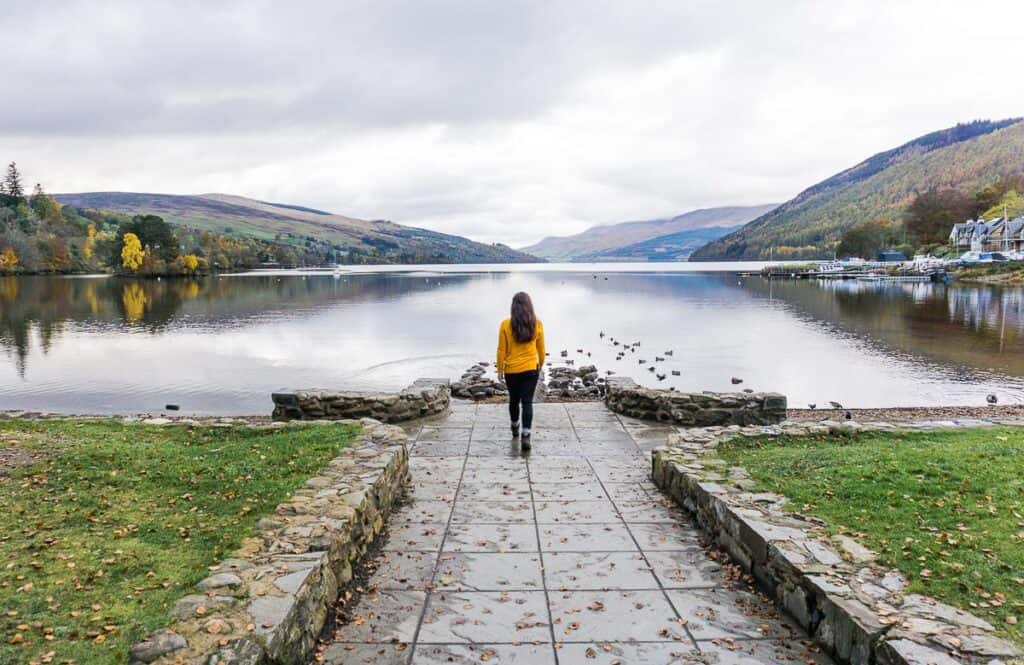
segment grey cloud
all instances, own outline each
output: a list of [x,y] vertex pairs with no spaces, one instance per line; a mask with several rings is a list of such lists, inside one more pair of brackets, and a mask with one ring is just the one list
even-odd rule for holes
[[437,122],[454,124],[536,116],[554,104],[575,81],[603,68],[636,66],[722,39],[728,16],[700,12],[710,3],[616,3],[528,1],[493,3],[449,2],[165,3],[81,3],[57,11],[52,3],[16,3],[13,18],[0,26],[0,39],[19,60],[9,85],[34,89],[49,108],[43,115],[20,105],[0,105],[0,133],[127,133],[250,131],[295,126],[381,126]]
[[867,0],[857,3],[709,1],[508,0],[243,2],[6,0],[0,10],[5,100],[0,105],[0,160],[17,159],[28,176],[55,191],[115,189],[192,193],[219,191],[302,204],[366,218],[384,218],[484,240],[526,244],[546,235],[573,233],[592,224],[673,214],[697,207],[784,200],[812,183],[883,149],[930,130],[979,117],[1004,117],[1024,114],[1024,89],[1011,84],[1024,9],[998,0],[977,0],[971,13],[1000,20],[967,22],[959,4],[924,0]]

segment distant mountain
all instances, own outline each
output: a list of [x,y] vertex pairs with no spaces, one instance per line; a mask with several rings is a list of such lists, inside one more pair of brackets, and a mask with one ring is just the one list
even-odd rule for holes
[[716,239],[742,228],[742,224],[737,226],[699,228],[665,235],[609,250],[592,255],[588,255],[587,260],[600,261],[657,262],[685,261],[699,248]]
[[739,206],[699,209],[670,218],[626,222],[596,226],[576,235],[560,237],[549,237],[521,250],[530,254],[552,260],[573,261],[595,260],[602,256],[614,256],[615,251],[659,237],[697,230],[724,227],[729,228],[744,224],[770,210],[778,204]]
[[956,187],[968,191],[976,191],[1008,173],[1019,172],[1024,166],[1024,125],[1019,117],[995,122],[979,121],[960,125],[922,136],[896,148],[880,153],[805,190],[789,201],[754,220],[739,230],[707,245],[693,254],[690,260],[742,260],[774,258],[809,258],[830,257],[844,230],[860,222],[884,219],[897,220],[916,193],[936,187]]
[[364,262],[468,263],[536,262],[537,258],[503,245],[478,243],[462,237],[397,224],[384,220],[370,221],[339,215],[301,206],[267,202],[224,194],[184,195],[120,192],[93,192],[54,195],[60,203],[78,208],[100,209],[130,214],[155,214],[172,224],[293,244],[302,244],[309,240],[329,243],[337,248],[340,256],[359,256]]

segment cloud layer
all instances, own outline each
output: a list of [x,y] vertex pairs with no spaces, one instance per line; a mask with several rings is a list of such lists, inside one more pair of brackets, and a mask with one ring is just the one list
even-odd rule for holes
[[1024,115],[1024,87],[1016,83],[1024,9],[1009,2],[975,2],[968,10],[953,2],[863,2],[851,7],[815,2],[541,2],[57,3],[5,2],[0,36],[7,58],[4,104],[0,104],[0,160],[17,159],[31,180],[40,180],[52,191],[131,190],[189,193],[219,191],[313,206],[364,218],[381,218],[518,246],[551,234],[575,233],[593,224],[674,214],[698,207],[779,201],[870,154],[958,121]]

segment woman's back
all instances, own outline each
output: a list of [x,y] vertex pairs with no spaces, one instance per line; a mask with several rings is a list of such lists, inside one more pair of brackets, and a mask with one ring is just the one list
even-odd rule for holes
[[511,319],[505,319],[500,325],[497,365],[498,372],[511,373],[530,371],[538,369],[544,360],[544,336],[542,322],[537,319],[533,338],[526,342],[520,342],[516,340],[512,330]]

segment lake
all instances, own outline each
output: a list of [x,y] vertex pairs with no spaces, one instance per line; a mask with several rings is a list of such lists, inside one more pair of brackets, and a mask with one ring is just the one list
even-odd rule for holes
[[[474,361],[493,361],[497,328],[515,291],[530,291],[545,326],[553,364],[564,348],[577,365],[591,363],[646,384],[688,390],[732,390],[731,376],[743,378],[742,388],[783,392],[794,406],[837,400],[849,407],[983,405],[987,394],[997,393],[1001,403],[1024,403],[1024,290],[961,285],[791,281],[736,277],[736,271],[757,266],[738,264],[575,264],[519,266],[435,266],[354,268],[343,273],[260,272],[189,280],[136,280],[107,277],[0,277],[0,409],[90,413],[159,413],[167,403],[179,404],[183,414],[269,414],[272,391],[312,387],[347,389],[397,389],[422,376],[456,378]],[[636,360],[674,351],[658,372],[680,371],[661,382]],[[617,362],[609,338],[642,343],[637,352]]]

